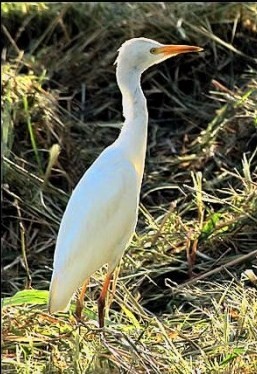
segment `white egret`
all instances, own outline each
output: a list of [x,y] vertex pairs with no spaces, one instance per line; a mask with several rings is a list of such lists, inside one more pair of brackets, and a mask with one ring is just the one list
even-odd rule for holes
[[89,277],[103,265],[108,264],[108,270],[98,302],[98,310],[99,326],[104,327],[104,315],[105,299],[112,276],[114,270],[131,240],[137,223],[140,190],[144,170],[147,140],[148,114],[146,100],[140,85],[141,74],[148,68],[178,54],[202,51],[201,47],[184,45],[164,45],[158,42],[141,37],[128,40],[120,48],[116,62],[117,66],[116,74],[118,85],[122,95],[123,113],[125,121],[121,131],[116,141],[105,149],[85,173],[74,190],[68,203],[62,219],[58,235],[54,257],[53,272],[50,286],[49,307],[49,312],[66,311],[69,307],[70,301],[75,291],[82,286],[81,292],[77,301],[76,314],[79,319],[83,308],[84,295]]

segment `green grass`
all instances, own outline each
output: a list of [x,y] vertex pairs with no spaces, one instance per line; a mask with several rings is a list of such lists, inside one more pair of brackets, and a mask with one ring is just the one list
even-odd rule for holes
[[[88,4],[2,3],[2,12],[2,143],[2,368],[5,373],[191,373],[253,374],[257,372],[257,299],[256,295],[257,249],[257,147],[257,69],[257,8],[255,3],[207,3],[203,5],[188,3],[95,3]],[[122,120],[121,98],[116,83],[114,62],[117,50],[123,41],[134,36],[145,36],[165,43],[194,44],[204,47],[204,53],[178,57],[152,68],[143,76],[142,83],[148,102],[150,121],[145,175],[142,188],[139,221],[133,242],[121,261],[115,295],[110,294],[106,316],[105,336],[97,328],[97,299],[106,269],[101,269],[92,276],[85,302],[84,321],[78,326],[73,316],[74,302],[69,314],[49,315],[46,307],[56,237],[61,218],[71,192],[81,176],[103,149],[117,137]]]

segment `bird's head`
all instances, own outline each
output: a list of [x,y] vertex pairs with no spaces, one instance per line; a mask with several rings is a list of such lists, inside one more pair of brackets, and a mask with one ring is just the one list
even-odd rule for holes
[[169,58],[177,55],[183,53],[194,52],[198,52],[204,49],[196,46],[182,45],[165,45],[150,39],[140,37],[131,39],[122,44],[118,51],[119,53],[117,58],[115,62],[119,68],[122,64],[122,66],[126,66],[127,69],[142,72],[149,68],[151,66],[159,63]]

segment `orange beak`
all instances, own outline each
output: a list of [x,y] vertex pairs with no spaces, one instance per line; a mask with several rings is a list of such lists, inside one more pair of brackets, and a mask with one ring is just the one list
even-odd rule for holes
[[170,56],[180,54],[182,53],[197,52],[203,51],[203,48],[197,46],[181,45],[165,45],[165,46],[154,48],[154,51],[153,49],[152,53],[157,54],[163,54],[166,56]]

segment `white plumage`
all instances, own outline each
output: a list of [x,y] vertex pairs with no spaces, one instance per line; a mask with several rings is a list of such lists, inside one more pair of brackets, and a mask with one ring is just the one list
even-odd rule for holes
[[[112,149],[106,149],[82,178],[73,193],[64,214],[58,236],[54,261],[54,271],[52,280],[50,305],[53,310],[65,310],[74,291],[81,286],[83,282],[104,264],[109,263],[109,270],[114,270],[135,229],[138,200],[137,186],[138,182],[135,170],[127,160],[118,153],[113,146]],[[108,159],[104,156],[108,155]]]
[[[102,328],[104,324],[104,301],[112,273],[120,260],[125,249],[129,244],[136,226],[138,213],[139,197],[144,169],[147,137],[148,114],[145,98],[140,85],[141,73],[151,66],[180,53],[200,51],[200,47],[187,46],[165,45],[146,38],[134,38],[124,43],[120,48],[117,60],[117,81],[122,94],[123,113],[125,120],[121,133],[115,142],[104,150],[83,176],[74,190],[71,196],[62,219],[57,239],[55,252],[52,278],[50,287],[49,312],[65,311],[68,307],[73,294],[94,272],[105,264],[108,264],[108,272],[99,301],[99,324]],[[84,290],[77,304],[76,315],[80,318],[84,294]]]

